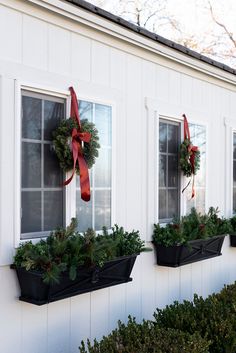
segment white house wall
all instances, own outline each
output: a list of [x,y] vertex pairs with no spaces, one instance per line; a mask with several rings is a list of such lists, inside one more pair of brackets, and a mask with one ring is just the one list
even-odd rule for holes
[[[15,273],[9,268],[15,248],[17,223],[15,205],[16,191],[15,172],[17,164],[15,146],[17,120],[20,116],[17,100],[18,88],[21,84],[54,91],[66,91],[71,84],[75,87],[80,97],[103,102],[108,102],[114,106],[115,150],[114,221],[128,229],[140,229],[143,239],[150,240],[151,227],[155,220],[156,160],[154,144],[155,113],[179,118],[185,112],[191,121],[205,124],[207,128],[207,206],[219,206],[223,214],[230,215],[230,182],[226,169],[230,167],[231,160],[226,153],[229,134],[236,118],[236,86],[169,60],[105,34],[53,13],[31,5],[31,1],[0,1],[0,212],[0,353],[76,353],[81,339],[100,337],[115,327],[118,319],[126,320],[129,313],[138,319],[151,318],[156,307],[162,307],[174,300],[191,299],[194,293],[205,296],[214,291],[218,291],[222,286],[235,280],[236,253],[226,238],[221,257],[174,269],[156,266],[153,252],[139,255],[132,274],[133,282],[85,294],[39,307],[18,301],[19,289]],[[225,118],[232,123],[229,127],[225,126]],[[230,164],[225,166],[225,159]]]

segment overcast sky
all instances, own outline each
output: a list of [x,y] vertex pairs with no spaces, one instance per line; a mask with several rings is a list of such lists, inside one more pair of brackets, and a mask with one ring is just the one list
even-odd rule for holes
[[[219,55],[215,59],[224,62],[229,65],[236,67],[236,0],[211,0],[212,5],[216,19],[225,25],[229,31],[233,34],[235,41],[235,47],[227,36],[222,35],[223,29],[215,24],[212,20],[209,11],[208,0],[166,0],[166,5],[165,11],[167,15],[173,16],[180,25],[184,36],[184,34],[193,35],[199,39],[199,42],[206,46],[214,40],[218,42],[218,46],[214,47],[214,55]],[[171,27],[162,25],[158,23],[156,33],[172,40],[178,41],[180,33],[175,31],[174,33]],[[109,11],[119,15],[115,10],[118,8],[119,0],[90,0],[89,2],[102,7]],[[235,59],[222,57],[221,52],[228,48],[232,49],[235,56]],[[161,4],[165,2],[160,0],[149,0],[149,4],[155,9]],[[126,13],[123,17],[129,20],[132,20],[132,15]],[[153,28],[153,23],[148,23],[147,29],[152,30]],[[127,4],[133,2],[123,0],[123,3]],[[217,40],[212,38],[216,35],[218,36]],[[196,49],[197,51],[201,51],[201,47]],[[141,2],[143,0],[137,0]]]

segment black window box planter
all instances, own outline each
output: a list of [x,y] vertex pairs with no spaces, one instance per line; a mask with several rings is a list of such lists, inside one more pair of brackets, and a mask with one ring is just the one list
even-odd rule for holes
[[218,235],[220,236],[215,236],[209,239],[200,239],[189,241],[187,245],[182,245],[168,246],[168,247],[158,244],[154,242],[155,251],[156,251],[157,264],[162,266],[173,267],[178,267],[183,265],[192,263],[215,257],[221,255],[221,250],[225,236],[226,235]]
[[105,262],[102,267],[95,266],[97,267],[86,268],[82,267],[78,268],[76,279],[73,281],[69,279],[68,272],[62,273],[59,284],[48,285],[43,282],[42,273],[33,270],[27,271],[23,268],[17,268],[13,265],[10,266],[16,270],[21,290],[21,295],[19,300],[38,305],[41,305],[67,298],[77,295],[108,287],[132,281],[130,275],[136,259],[137,255],[131,255],[118,258]]
[[231,247],[236,247],[236,234],[230,234],[230,243]]

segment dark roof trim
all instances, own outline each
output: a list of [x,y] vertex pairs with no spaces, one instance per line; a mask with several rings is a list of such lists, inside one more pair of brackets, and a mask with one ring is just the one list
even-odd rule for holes
[[104,18],[122,26],[137,33],[155,41],[168,47],[176,50],[189,56],[199,60],[216,67],[232,74],[236,75],[236,70],[224,64],[207,57],[196,52],[186,47],[149,31],[142,27],[138,26],[108,12],[86,1],[82,0],[64,0],[66,1]]

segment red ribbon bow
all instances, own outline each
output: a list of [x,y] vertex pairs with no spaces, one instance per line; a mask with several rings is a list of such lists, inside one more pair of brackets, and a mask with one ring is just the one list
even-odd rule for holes
[[[195,195],[194,179],[195,171],[195,154],[198,150],[198,147],[191,144],[188,147],[188,151],[190,154],[190,158],[189,156],[191,167],[193,179],[192,188],[192,193],[191,197],[192,199]],[[184,113],[182,116],[184,117],[184,141],[185,139],[189,140],[189,142],[191,141],[190,136],[190,134],[188,122],[186,117]],[[184,188],[182,192],[187,188],[191,181],[191,179],[185,188]]]
[[68,185],[72,180],[75,173],[76,163],[78,162],[80,173],[80,178],[81,198],[85,201],[90,201],[90,185],[88,169],[86,162],[83,156],[82,149],[82,142],[90,142],[91,134],[87,132],[80,132],[81,126],[79,112],[78,103],[75,91],[74,92],[73,86],[69,88],[71,95],[71,117],[75,119],[78,124],[78,129],[73,128],[72,133],[72,151],[74,164],[73,167],[73,171],[71,177],[63,183],[64,186]]

